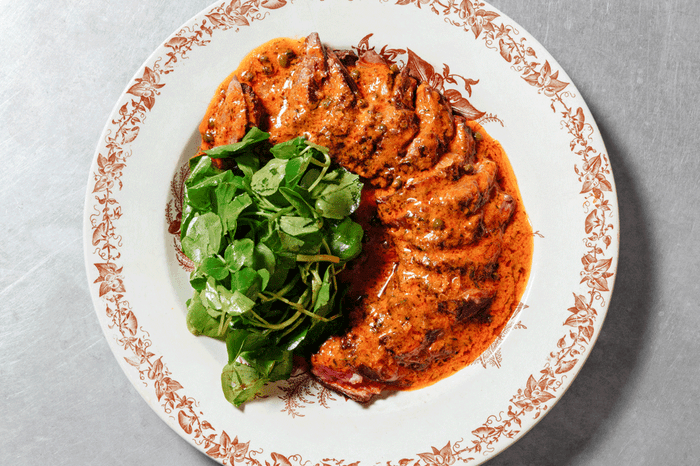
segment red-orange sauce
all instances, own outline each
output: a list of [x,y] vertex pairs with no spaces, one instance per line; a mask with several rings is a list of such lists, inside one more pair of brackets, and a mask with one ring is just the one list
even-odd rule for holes
[[[420,347],[425,335],[424,330],[413,333],[405,327],[414,326],[435,329],[451,328],[450,341],[438,341],[417,357],[429,357],[424,353],[446,351],[448,356],[439,358],[425,368],[401,371],[400,380],[393,388],[402,389],[422,388],[450,375],[476,360],[498,337],[515,310],[526,287],[531,265],[533,248],[533,236],[531,227],[524,209],[513,171],[501,145],[487,134],[481,126],[469,121],[469,127],[482,136],[477,145],[476,160],[493,160],[498,166],[497,185],[514,197],[518,207],[503,232],[500,251],[495,268],[497,279],[483,284],[484,288],[495,287],[495,293],[486,313],[458,324],[448,315],[434,312],[424,314],[415,311],[418,305],[435,305],[428,300],[412,298],[421,296],[421,289],[427,283],[433,283],[435,287],[445,287],[447,282],[459,276],[458,272],[424,274],[421,279],[409,283],[401,294],[411,297],[410,306],[392,305],[392,300],[376,298],[386,295],[390,280],[397,272],[398,256],[384,225],[373,222],[377,211],[377,198],[382,196],[383,189],[365,190],[356,220],[365,227],[370,239],[363,247],[363,255],[348,271],[344,278],[351,284],[349,297],[371,296],[374,303],[370,312],[365,311],[354,316],[355,321],[373,321],[375,325],[353,325],[352,336],[336,337],[323,346],[318,360],[332,360],[332,370],[342,372],[347,366],[386,367],[382,352],[354,351],[347,360],[324,356],[323,351],[333,354],[343,352],[340,348],[348,345],[348,340],[361,341],[361,346],[378,347],[383,336],[395,333],[402,337],[391,346],[394,354],[405,353]],[[463,253],[476,256],[466,259],[477,263],[488,248],[476,247]],[[454,222],[465,221],[460,212],[453,212]],[[444,216],[443,221],[450,222],[449,217]]]

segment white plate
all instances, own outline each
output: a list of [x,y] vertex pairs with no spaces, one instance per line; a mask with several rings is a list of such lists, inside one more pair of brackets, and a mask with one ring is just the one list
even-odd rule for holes
[[[450,464],[457,460],[473,465],[489,459],[524,435],[556,403],[579,372],[599,333],[609,303],[618,258],[619,222],[614,182],[603,142],[591,114],[569,78],[539,43],[504,15],[479,1],[465,0],[447,8],[433,0],[367,1],[328,0],[324,1],[238,0],[212,6],[192,19],[155,51],[127,86],[104,130],[89,174],[84,223],[86,265],[97,315],[114,354],[135,387],[165,422],[200,450],[228,465],[235,462],[282,464]],[[501,142],[510,157],[535,234],[533,269],[520,312],[511,320],[507,335],[476,362],[450,378],[420,391],[396,393],[364,407],[318,387],[302,374],[273,389],[265,400],[249,403],[241,411],[228,404],[221,393],[219,374],[227,359],[224,344],[190,335],[185,326],[185,302],[191,292],[169,227],[177,228],[177,189],[183,164],[199,144],[197,126],[215,89],[250,49],[276,36],[304,36],[316,30],[324,42],[340,49],[358,45],[369,34],[368,47],[410,50],[434,66],[433,83],[458,92],[484,114],[480,120],[488,132]],[[404,63],[408,56],[403,52],[394,58]]]

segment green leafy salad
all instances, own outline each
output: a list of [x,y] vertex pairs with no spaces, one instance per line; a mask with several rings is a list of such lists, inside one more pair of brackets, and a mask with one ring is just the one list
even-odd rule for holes
[[328,149],[309,142],[301,137],[271,147],[268,134],[253,127],[240,142],[208,150],[190,160],[190,174],[185,184],[181,230],[182,251],[196,264],[189,280],[195,292],[187,302],[187,325],[192,334],[209,336],[226,342],[229,360],[222,373],[222,387],[227,400],[237,406],[254,397],[266,383],[289,378],[293,364],[293,355],[308,356],[342,321],[341,296],[336,277],[346,263],[361,252],[363,229],[348,216],[359,206],[362,184],[357,175],[332,166]]

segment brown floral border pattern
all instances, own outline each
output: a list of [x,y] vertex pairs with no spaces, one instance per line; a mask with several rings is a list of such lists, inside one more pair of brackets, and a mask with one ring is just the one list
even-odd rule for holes
[[[550,101],[552,110],[561,114],[561,125],[571,137],[570,150],[579,160],[574,169],[581,184],[582,206],[586,215],[583,227],[586,252],[582,258],[581,282],[583,292],[574,292],[568,318],[562,324],[568,330],[559,340],[539,373],[530,375],[522,388],[512,396],[506,410],[490,416],[472,434],[469,440],[448,441],[444,447],[395,461],[388,461],[387,466],[451,465],[458,461],[468,463],[495,451],[499,440],[516,438],[526,415],[536,419],[550,407],[567,376],[591,345],[598,313],[595,306],[605,306],[604,294],[610,291],[612,257],[605,254],[611,244],[614,225],[608,220],[614,216],[609,194],[612,190],[610,165],[607,156],[592,147],[593,126],[586,122],[582,107],[575,108],[568,103],[574,96],[548,61],[541,62],[536,53],[514,27],[499,20],[499,14],[481,1],[442,2],[438,0],[397,0],[396,5],[426,9],[482,41],[487,48],[494,50],[529,84]],[[146,386],[151,384],[157,399],[166,414],[177,420],[181,429],[210,456],[226,464],[242,463],[263,466],[258,457],[264,451],[251,449],[250,444],[217,429],[204,419],[195,399],[186,395],[184,387],[172,377],[162,358],[149,350],[152,343],[149,334],[138,326],[138,321],[126,297],[121,256],[122,239],[116,224],[123,214],[118,199],[118,193],[123,187],[121,178],[131,152],[129,146],[138,136],[140,127],[155,104],[162,87],[161,78],[173,71],[178,61],[184,59],[193,48],[207,45],[215,30],[235,30],[265,18],[269,10],[285,7],[286,0],[234,0],[212,7],[200,21],[182,29],[164,45],[168,51],[148,66],[127,91],[129,100],[120,107],[116,119],[111,121],[104,140],[105,152],[97,155],[97,169],[94,173],[92,213],[89,217],[98,277],[94,282],[115,340],[127,355],[124,360],[135,368]],[[284,455],[272,451],[265,465],[284,466],[310,464],[298,454]],[[340,466],[353,463],[343,459],[324,459],[316,464]]]
[[524,329],[528,328],[518,319],[520,312],[529,307],[521,301],[503,330],[488,348],[475,360],[473,364],[479,363],[486,369],[489,365],[500,369],[502,361],[502,355],[500,349],[500,345],[512,329]]

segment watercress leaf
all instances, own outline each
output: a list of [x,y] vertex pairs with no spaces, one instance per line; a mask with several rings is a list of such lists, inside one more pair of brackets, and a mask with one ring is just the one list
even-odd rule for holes
[[276,262],[274,253],[272,251],[265,243],[259,242],[255,246],[253,257],[253,267],[259,271],[259,270],[263,269],[267,270],[270,274],[274,273],[275,269]]
[[212,176],[218,172],[216,168],[212,166],[211,157],[205,156],[192,157],[189,161],[190,174],[187,179],[185,185],[187,186],[195,184],[208,176]]
[[242,177],[234,176],[231,171],[225,171],[219,184],[214,190],[214,198],[216,202],[217,213],[221,214],[224,206],[225,206],[233,200],[238,192],[245,190],[245,185]]
[[211,210],[213,195],[216,188],[225,176],[225,172],[214,175],[200,178],[199,182],[195,183],[190,183],[185,189],[186,202],[195,209],[201,211]]
[[305,149],[307,145],[304,137],[298,137],[275,145],[269,150],[275,158],[282,159],[290,159],[298,156]]
[[306,337],[300,343],[295,350],[295,353],[302,355],[309,356],[318,349],[320,342],[324,341],[330,336],[339,332],[343,327],[343,319],[337,318],[326,322],[317,320],[312,321],[306,334]]
[[224,256],[227,265],[232,272],[236,272],[245,266],[250,267],[254,266],[254,256],[255,244],[253,240],[249,238],[244,238],[242,239],[234,240],[228,245],[225,251]]
[[271,159],[264,167],[253,174],[251,182],[251,188],[261,196],[269,196],[275,193],[284,179],[285,175],[285,168],[287,161],[283,159]]
[[233,175],[230,171],[225,171],[207,176],[202,178],[196,182],[192,182],[188,183],[188,192],[192,192],[194,190],[199,190],[207,188],[215,188],[222,183],[230,182]]
[[301,236],[300,238],[304,240],[304,244],[297,252],[300,254],[309,255],[313,255],[320,254],[323,240],[324,236],[324,232],[319,230],[319,231]]
[[308,189],[316,180],[320,175],[321,171],[315,168],[311,168],[306,171],[301,179],[297,185],[304,189]]
[[223,231],[222,225],[218,216],[212,212],[208,212],[203,214],[194,216],[188,225],[186,234],[182,239],[183,252],[192,260],[196,263],[200,263],[205,257],[218,253],[221,247]]
[[198,183],[192,184],[186,187],[186,191],[187,203],[199,211],[216,210],[216,206],[220,206],[224,205],[232,199],[238,189],[243,189],[242,178],[234,176],[231,171],[227,170],[218,174],[202,178]]
[[246,154],[236,157],[235,161],[238,167],[244,174],[244,180],[245,184],[249,189],[253,174],[259,170],[260,164],[259,158],[254,154]]
[[243,329],[234,329],[228,332],[226,339],[226,344],[228,355],[228,362],[230,363],[238,359],[242,351],[246,341],[251,334],[250,331]]
[[203,335],[219,339],[223,337],[219,332],[220,323],[218,319],[213,318],[207,311],[200,298],[198,293],[195,292],[192,298],[186,302],[188,311],[186,319],[187,328],[193,335]]
[[308,333],[309,328],[309,324],[308,322],[297,328],[294,332],[285,339],[283,348],[284,348],[291,352],[297,348],[305,339]]
[[359,175],[352,173],[348,171],[343,168],[339,168],[327,173],[324,177],[324,182],[330,185],[335,185],[339,189],[344,187],[348,185],[356,185],[356,187],[361,188],[362,184],[359,180]]
[[252,367],[254,368],[259,375],[267,380],[270,373],[276,361],[268,357],[264,354],[264,350],[270,347],[266,347],[261,350],[253,352],[246,352],[241,355],[242,359]]
[[341,261],[348,261],[358,256],[362,249],[362,245],[363,231],[361,226],[347,217],[336,225],[331,225],[331,232],[329,244],[332,254],[340,258]]
[[312,148],[325,155],[328,155],[330,152],[329,148],[328,148],[324,146],[318,145],[309,141],[306,141],[306,145]]
[[276,212],[285,208],[289,207],[290,205],[286,198],[278,190],[273,193],[265,197],[265,204],[267,208]]
[[258,351],[267,346],[276,344],[276,340],[269,330],[261,331],[257,330],[253,331],[251,329],[241,349],[241,354],[254,352]]
[[235,232],[238,218],[244,210],[253,204],[253,200],[248,193],[242,193],[225,205],[219,207],[219,213],[225,232]]
[[293,353],[290,351],[283,351],[281,357],[275,362],[274,366],[269,374],[269,379],[271,382],[279,380],[285,380],[289,378],[291,374],[293,367]]
[[222,158],[235,157],[242,154],[247,151],[251,150],[254,146],[269,139],[269,133],[264,132],[253,126],[240,141],[232,144],[214,147],[203,152],[212,158]]
[[336,180],[339,184],[330,183],[326,184],[320,183],[321,189],[317,196],[315,206],[320,215],[327,218],[336,219],[342,219],[354,212],[359,205],[362,185],[358,176],[350,173],[343,170],[340,175]]
[[246,134],[242,139],[240,143],[243,145],[251,145],[260,142],[265,141],[269,139],[269,134],[263,131],[256,127],[252,127]]
[[266,288],[269,282],[271,277],[271,273],[266,269],[258,269],[257,272],[261,278],[261,290],[259,291],[264,291]]
[[189,279],[190,283],[194,290],[200,291],[204,289],[207,279],[206,275],[202,272],[200,268],[196,268],[190,273],[190,277]]
[[227,350],[229,358],[229,362],[236,360],[243,354],[258,351],[266,346],[269,346],[271,341],[269,331],[262,332],[249,329],[232,329],[228,334],[226,338]]
[[240,328],[242,329],[233,329],[228,332],[226,339],[227,350],[229,363],[234,361],[242,357],[259,351],[263,348],[276,342],[270,340],[269,332],[261,332],[254,330]]
[[276,226],[261,222],[259,226],[260,226],[260,243],[265,245],[275,254],[282,250],[281,241],[279,235],[279,231]]
[[255,302],[249,298],[244,294],[236,289],[231,292],[222,286],[218,286],[217,289],[220,299],[222,312],[233,315],[240,315],[251,310],[255,306]]
[[241,270],[231,275],[231,290],[237,290],[252,300],[255,298],[262,289],[262,278],[254,268],[246,267]]
[[[296,262],[295,257],[278,256],[278,261],[279,265],[271,275],[266,288],[264,289],[271,291],[277,291],[283,287],[289,274],[290,270]],[[288,259],[289,264],[285,263]]]
[[280,187],[279,191],[295,209],[299,216],[304,217],[311,218],[313,215],[313,209],[302,195],[293,189],[286,187]]
[[187,229],[193,217],[198,213],[193,208],[188,202],[186,194],[184,195],[183,202],[182,213],[181,217],[180,230],[180,239],[182,240],[186,234]]
[[280,219],[280,228],[286,233],[293,236],[300,236],[317,232],[321,229],[322,225],[316,219],[294,216],[282,216]]
[[284,232],[284,231],[279,230],[276,232],[279,239],[280,249],[281,250],[277,252],[290,252],[295,253],[301,251],[304,245],[304,241]]
[[288,378],[291,372],[292,364],[292,356],[291,352],[282,349],[276,346],[268,345],[255,352],[241,354],[242,358],[246,360],[259,374],[270,382],[279,380],[283,377]]
[[285,168],[285,185],[291,188],[296,186],[302,178],[308,167],[313,156],[311,153],[307,153],[301,156],[296,157],[288,161]]
[[211,210],[211,189],[206,187],[202,188],[186,188],[186,202],[191,208],[199,212],[205,212]]
[[295,349],[295,353],[306,356],[309,356],[318,349],[319,344],[324,341],[331,335],[336,334],[347,325],[347,318],[343,318],[340,304],[341,300],[335,296],[337,291],[331,284],[331,297],[328,305],[325,310],[319,309],[318,315],[325,315],[326,318],[335,317],[331,320],[325,321],[318,319],[311,319],[304,339],[300,341]]
[[[217,288],[215,279],[209,277],[203,290],[201,291],[200,296],[201,301],[213,317],[217,317],[221,314],[222,304]],[[211,311],[219,311],[217,312],[213,312]]]
[[268,380],[261,376],[257,370],[250,366],[234,361],[224,366],[221,378],[222,388],[225,396],[228,401],[237,407],[254,397],[263,387]]
[[326,270],[317,295],[313,308],[314,313],[324,317],[327,313],[331,297],[332,277],[333,267],[329,266]]
[[204,259],[201,264],[199,271],[203,274],[210,276],[219,281],[224,280],[229,274],[229,270],[226,261],[222,258],[217,255],[215,256],[210,256]]

